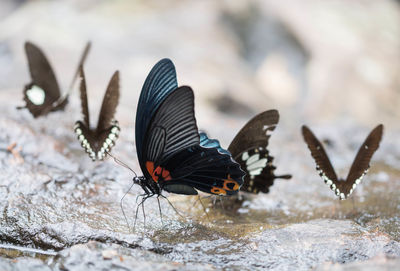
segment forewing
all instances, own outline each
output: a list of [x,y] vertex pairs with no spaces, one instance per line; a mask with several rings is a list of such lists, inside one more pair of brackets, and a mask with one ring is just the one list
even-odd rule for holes
[[87,92],[86,81],[84,71],[82,66],[80,66],[80,91],[81,107],[84,123],[87,128],[90,128],[89,122],[90,124],[89,112],[88,105]]
[[47,59],[42,51],[36,46],[30,42],[25,42],[25,49],[28,60],[29,68],[31,77],[33,82],[32,83],[37,86],[44,90],[45,94],[45,104],[51,104],[59,99],[61,95],[59,87],[54,73]]
[[346,185],[349,191],[352,186],[357,180],[361,181],[361,178],[365,175],[369,168],[370,161],[373,155],[378,148],[383,134],[383,126],[384,125],[380,124],[372,130],[360,148],[354,160],[348,175],[346,179]]
[[244,178],[244,183],[241,190],[248,192],[255,193],[261,192],[268,193],[269,191],[269,187],[272,186],[276,178],[290,178],[290,175],[278,176],[274,175],[275,166],[272,165],[273,158],[269,153],[267,148],[269,139],[273,130],[275,129],[279,121],[279,114],[277,110],[268,110],[257,115],[248,122],[238,133],[230,145],[228,149],[232,154],[233,158],[240,164],[242,170],[246,171],[246,175]]
[[145,163],[153,161],[155,165],[159,165],[170,158],[173,155],[182,150],[199,144],[199,136],[194,113],[194,97],[193,92],[190,87],[183,86],[177,89],[168,95],[159,107],[152,119],[146,134],[143,156],[139,158],[142,169],[145,173]]
[[262,147],[267,147],[270,134],[275,128],[279,120],[279,114],[277,110],[269,110],[259,114],[253,118],[240,130],[231,143],[228,149],[234,158],[235,159],[245,151],[255,148]]
[[153,67],[146,79],[141,92],[138,104],[136,116],[135,133],[137,153],[139,158],[142,157],[142,152],[145,135],[148,130],[148,127],[151,120],[161,104],[171,92],[177,88],[177,81],[175,68],[171,60],[167,59],[162,59]]
[[332,183],[337,184],[338,180],[337,176],[327,155],[322,145],[308,127],[304,125],[302,128],[302,133],[305,141],[308,147],[311,152],[311,154],[315,161],[320,175],[328,184]]
[[97,129],[99,131],[103,131],[109,128],[113,119],[119,100],[120,93],[119,92],[119,73],[117,70],[113,75],[110,81],[103,99],[103,101],[100,112]]

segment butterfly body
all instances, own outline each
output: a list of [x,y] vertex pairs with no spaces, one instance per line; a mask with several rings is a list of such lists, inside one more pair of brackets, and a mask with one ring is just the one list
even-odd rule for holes
[[100,113],[97,127],[93,128],[90,128],[88,103],[85,77],[82,66],[80,70],[81,80],[80,87],[82,111],[84,119],[83,121],[76,121],[74,129],[75,133],[82,146],[89,155],[89,156],[93,161],[98,160],[102,160],[115,144],[120,132],[120,128],[118,122],[114,118],[115,113],[119,98],[119,73],[115,72],[111,79],[106,91]]
[[334,193],[338,196],[340,200],[344,200],[352,194],[354,190],[361,182],[363,178],[368,172],[370,165],[370,161],[373,155],[378,148],[383,135],[383,125],[377,125],[370,133],[360,148],[356,156],[346,179],[338,178],[328,157],[321,143],[307,126],[302,126],[302,133],[305,141],[316,163],[316,169],[321,177]]
[[[28,59],[29,69],[32,81],[24,87],[23,93],[24,97],[23,99],[26,103],[25,107],[18,107],[18,109],[27,108],[29,111],[35,118],[46,115],[51,112],[63,110],[68,102],[69,91],[64,95],[62,96],[58,82],[51,66],[45,55],[39,47],[30,42],[25,42],[25,51]],[[90,48],[90,43],[88,43],[85,48],[84,52],[79,63],[82,64],[85,60]],[[76,78],[77,72],[72,81],[70,89],[71,90]]]
[[244,174],[239,165],[232,158],[229,152],[221,148],[217,140],[213,140],[214,146],[204,146],[200,145],[201,137],[198,131],[194,111],[194,95],[192,89],[186,86],[177,87],[175,67],[169,59],[163,59],[156,64],[149,74],[144,84],[139,100],[136,118],[136,147],[140,166],[144,175],[143,177],[135,177],[133,181],[142,187],[147,196],[161,195],[162,191],[179,194],[190,195],[197,195],[199,191],[220,195],[231,195],[237,193],[241,185]]

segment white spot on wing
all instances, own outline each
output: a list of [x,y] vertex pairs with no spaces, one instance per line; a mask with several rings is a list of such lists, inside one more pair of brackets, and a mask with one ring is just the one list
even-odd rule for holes
[[255,154],[253,155],[249,158],[247,159],[246,164],[248,165],[253,163],[259,160],[259,156],[260,156],[259,154]]
[[248,152],[244,152],[242,155],[242,160],[245,161],[249,158]]
[[[248,171],[252,171],[250,170],[261,168],[261,170],[265,167],[268,161],[266,158],[264,158],[259,160],[254,162],[255,163],[249,164],[247,161],[247,167]],[[250,160],[249,158],[248,162]]]
[[252,170],[250,171],[249,169],[249,173],[251,176],[255,176],[261,174],[261,173],[263,169],[264,168],[259,168],[257,169]]
[[26,94],[29,100],[35,105],[41,105],[44,103],[45,99],[45,93],[43,89],[35,85],[33,85],[30,89],[26,91]]

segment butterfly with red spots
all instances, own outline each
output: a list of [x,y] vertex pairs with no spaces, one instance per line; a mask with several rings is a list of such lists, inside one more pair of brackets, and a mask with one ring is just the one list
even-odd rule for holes
[[177,87],[175,67],[170,59],[163,59],[154,66],[145,81],[139,100],[136,118],[136,145],[139,162],[144,175],[140,177],[134,177],[133,181],[142,187],[147,197],[155,195],[161,195],[162,191],[179,194],[192,195],[197,195],[199,191],[219,195],[232,195],[238,192],[243,182],[244,173],[241,169],[239,164],[233,160],[229,152],[222,149],[217,141],[217,146],[209,147],[200,145],[200,135],[196,123],[194,112],[194,95],[192,89],[187,86]]

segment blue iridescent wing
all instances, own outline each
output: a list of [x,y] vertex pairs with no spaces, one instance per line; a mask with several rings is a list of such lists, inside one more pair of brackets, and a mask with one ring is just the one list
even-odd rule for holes
[[137,108],[135,129],[136,145],[139,160],[142,159],[144,138],[150,123],[155,113],[161,104],[171,92],[177,88],[177,81],[175,68],[171,60],[167,59],[162,59],[153,67],[146,79],[141,92]]
[[207,148],[216,148],[220,153],[225,154],[231,155],[231,153],[221,147],[219,141],[215,139],[212,139],[208,138],[207,134],[203,132],[201,132],[199,133],[200,137],[200,146]]

